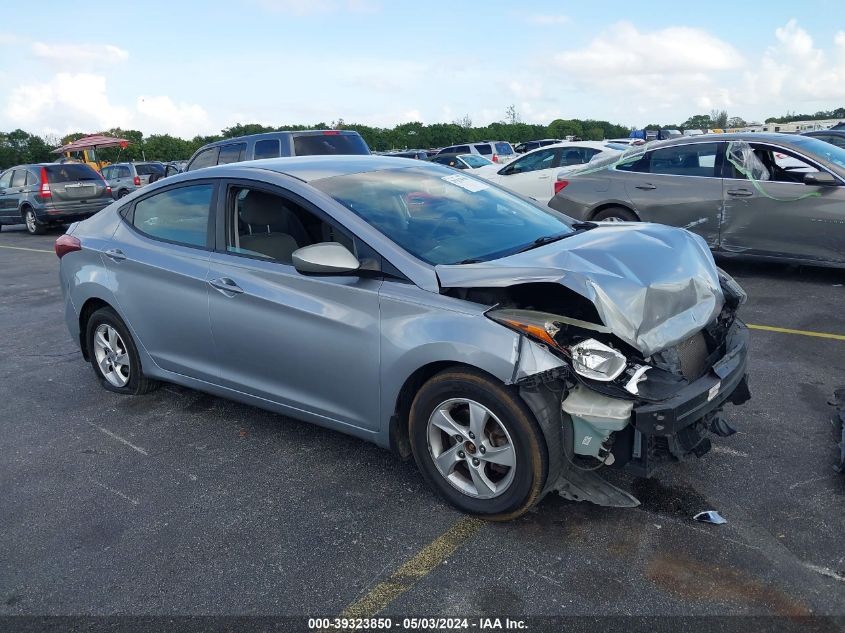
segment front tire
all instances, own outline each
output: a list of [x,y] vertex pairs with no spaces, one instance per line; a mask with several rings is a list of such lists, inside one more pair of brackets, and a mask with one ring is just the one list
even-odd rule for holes
[[44,234],[46,227],[38,221],[34,211],[30,208],[27,208],[24,212],[23,217],[27,232],[32,235],[39,235]]
[[143,376],[140,360],[135,344],[127,327],[113,309],[105,307],[93,312],[86,325],[86,341],[89,356],[93,369],[101,384],[107,390],[126,395],[140,395],[154,390],[159,383]]
[[439,373],[422,386],[412,404],[409,419],[411,446],[417,464],[428,484],[450,503],[461,511],[493,520],[509,520],[522,515],[538,501],[548,472],[548,458],[540,430],[530,411],[514,390],[473,369],[454,369]]

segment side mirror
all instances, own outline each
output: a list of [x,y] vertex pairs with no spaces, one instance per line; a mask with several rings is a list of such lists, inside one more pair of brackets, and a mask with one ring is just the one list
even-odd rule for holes
[[343,245],[335,242],[325,242],[298,248],[292,255],[292,263],[297,271],[304,274],[343,274],[353,272],[359,269],[361,264],[357,258]]
[[827,172],[817,172],[815,173],[809,173],[804,176],[803,180],[804,184],[820,186],[837,186],[840,184],[836,178],[831,174]]

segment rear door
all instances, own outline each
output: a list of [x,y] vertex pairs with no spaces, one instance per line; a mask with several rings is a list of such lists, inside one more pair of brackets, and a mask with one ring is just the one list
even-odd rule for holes
[[761,143],[751,143],[754,155],[766,173],[762,179],[751,181],[729,162],[726,167],[724,211],[721,230],[721,248],[726,251],[766,256],[775,256],[824,261],[845,262],[845,185],[833,186],[804,185],[803,179],[806,174],[826,171],[811,159],[794,151]]
[[193,181],[161,190],[138,200],[127,210],[102,258],[111,272],[120,311],[141,344],[161,368],[208,382],[217,382],[216,360],[208,317],[208,296],[207,273],[215,217],[212,211],[216,198],[216,183],[208,181]]
[[615,170],[625,174],[625,189],[635,211],[642,221],[656,222],[687,229],[702,236],[711,248],[718,246],[722,199],[721,167],[724,156],[724,142],[710,142],[673,145],[646,152],[641,159],[633,163],[616,165]]
[[44,167],[51,192],[50,205],[56,211],[70,210],[84,212],[86,207],[90,207],[92,211],[102,207],[104,197],[111,201],[111,194],[106,192],[106,184],[101,175],[88,165],[77,163],[66,163],[62,164],[48,165]]

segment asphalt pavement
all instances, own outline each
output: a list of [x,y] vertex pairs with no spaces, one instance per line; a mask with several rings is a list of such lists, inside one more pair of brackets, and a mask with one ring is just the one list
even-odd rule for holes
[[[741,315],[748,323],[805,332],[752,331],[750,382],[753,398],[746,406],[726,409],[726,418],[740,431],[731,438],[713,438],[714,450],[700,460],[666,467],[653,479],[615,478],[643,501],[638,509],[611,509],[549,497],[524,518],[501,525],[468,520],[428,490],[414,465],[361,440],[169,384],[148,396],[124,397],[103,391],[66,330],[52,245],[59,232],[36,237],[3,226],[0,241],[0,614],[154,615],[193,614],[330,616],[345,613],[372,615],[706,615],[845,616],[845,478],[831,469],[837,455],[828,399],[845,381],[845,334],[845,271],[771,264],[720,262],[750,293]],[[694,523],[691,515],[710,508],[723,514],[726,525]]]

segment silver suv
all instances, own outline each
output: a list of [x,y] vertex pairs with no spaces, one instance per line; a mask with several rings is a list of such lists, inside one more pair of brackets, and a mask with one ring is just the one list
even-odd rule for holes
[[127,162],[113,164],[102,168],[102,173],[112,190],[114,198],[120,198],[147,184],[154,182],[165,175],[165,166],[158,162]]
[[43,233],[47,226],[68,223],[84,219],[96,213],[113,201],[111,190],[100,174],[88,165],[77,163],[41,163],[15,166],[0,173],[0,226],[25,223],[28,233],[35,235]]
[[516,157],[516,153],[509,142],[499,141],[483,141],[481,142],[471,143],[449,146],[439,151],[438,154],[478,154],[496,163],[505,163],[511,161]]

